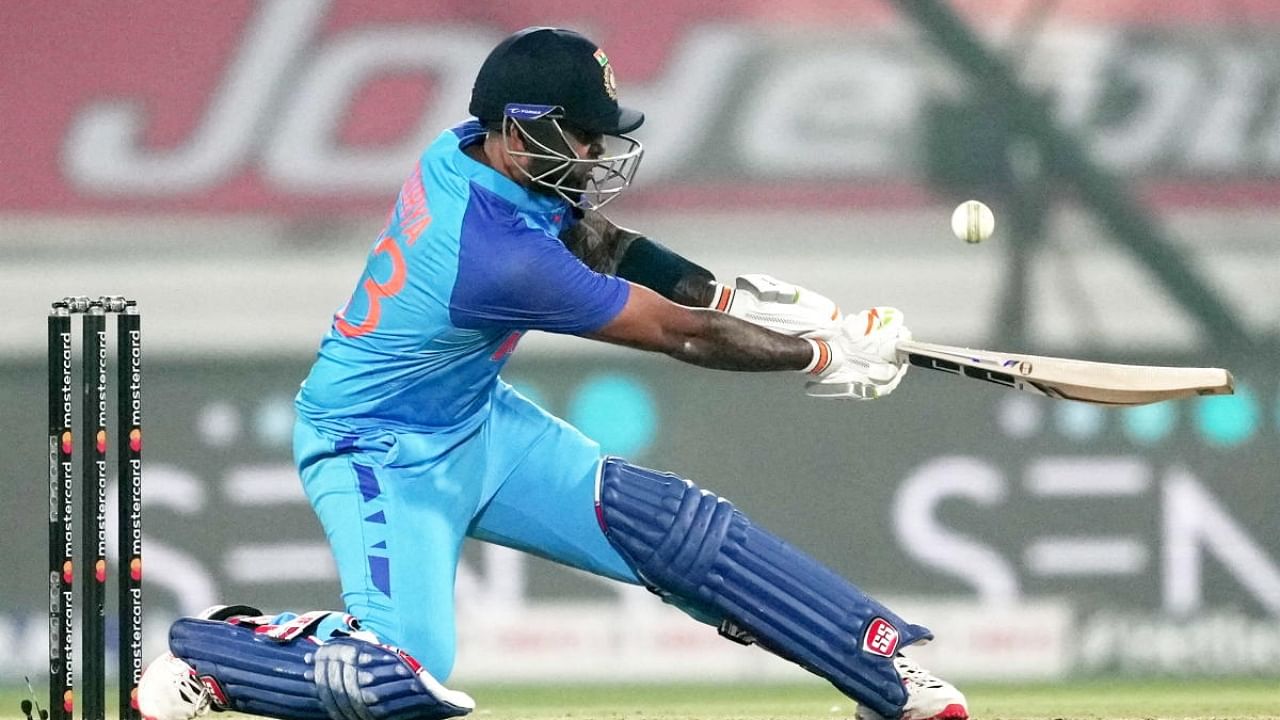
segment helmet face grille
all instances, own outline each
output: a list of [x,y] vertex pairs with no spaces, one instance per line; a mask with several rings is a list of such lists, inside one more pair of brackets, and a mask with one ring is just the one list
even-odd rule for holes
[[[576,154],[573,140],[558,116],[553,113],[534,119],[519,119],[508,114],[503,117],[504,150],[512,157],[528,159],[528,163],[515,163],[521,173],[541,190],[557,195],[576,207],[588,210],[597,210],[621,194],[633,181],[643,154],[643,146],[638,140],[624,135],[602,135],[599,141],[599,154],[585,157]],[[516,132],[520,136],[524,149],[518,150],[512,147],[511,140]]]

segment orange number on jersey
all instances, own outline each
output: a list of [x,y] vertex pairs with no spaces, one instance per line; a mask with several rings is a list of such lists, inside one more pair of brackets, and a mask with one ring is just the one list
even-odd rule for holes
[[386,283],[380,283],[371,276],[365,278],[362,287],[368,303],[367,317],[357,325],[350,324],[345,317],[345,313],[350,304],[336,315],[335,327],[345,337],[357,337],[367,334],[376,328],[380,319],[382,299],[392,297],[403,288],[406,276],[406,267],[402,252],[393,237],[386,236],[375,246],[374,255],[388,254],[391,262],[391,274]]

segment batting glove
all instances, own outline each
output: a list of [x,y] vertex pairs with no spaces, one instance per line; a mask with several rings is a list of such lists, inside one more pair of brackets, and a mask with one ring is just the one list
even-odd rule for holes
[[786,335],[801,337],[831,338],[839,334],[842,315],[837,305],[823,295],[764,274],[750,274],[736,277],[734,287],[718,284],[711,307],[752,323]]
[[896,356],[897,342],[911,339],[911,333],[904,323],[904,313],[892,307],[874,307],[842,320],[839,334],[829,340],[811,339],[815,347],[814,360],[806,370],[812,378],[805,386],[806,394],[813,397],[862,400],[876,399],[888,395],[899,385],[909,366],[899,362]]

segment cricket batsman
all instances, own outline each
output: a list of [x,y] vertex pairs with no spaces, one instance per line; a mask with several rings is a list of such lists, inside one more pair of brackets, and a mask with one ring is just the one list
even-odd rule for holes
[[808,396],[869,400],[892,393],[907,369],[895,360],[895,343],[910,336],[900,311],[880,306],[846,317],[826,297],[767,276],[752,274],[721,285],[710,272],[649,238],[611,224],[598,210],[630,185],[642,157],[642,144],[628,136],[645,117],[618,104],[615,72],[603,50],[570,30],[538,27],[518,31],[493,49],[475,79],[468,120],[440,134],[415,163],[348,303],[336,314],[296,400],[295,458],[306,493],[332,545],[346,612],[265,613],[247,606],[220,606],[172,625],[168,652],[147,668],[138,695],[143,716],[156,720],[186,720],[214,708],[295,720],[408,720],[463,716],[475,707],[469,695],[445,687],[455,656],[454,581],[464,537],[499,543],[612,579],[642,585],[733,641],[758,645],[830,681],[858,703],[859,718],[962,719],[968,716],[964,695],[902,654],[932,636],[752,521],[727,501],[679,476],[603,455],[597,443],[513,390],[499,375],[522,334],[534,330],[572,335],[664,354],[693,365],[732,371],[790,371],[802,374]]

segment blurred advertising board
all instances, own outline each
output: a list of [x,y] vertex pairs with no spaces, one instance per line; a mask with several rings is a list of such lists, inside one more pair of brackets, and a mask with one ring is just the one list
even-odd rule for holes
[[[828,403],[804,397],[796,377],[712,373],[649,357],[621,360],[516,355],[507,374],[516,387],[634,462],[680,473],[733,500],[747,514],[940,634],[925,651],[938,668],[973,677],[1054,677],[1071,672],[1280,673],[1280,538],[1274,517],[1280,502],[1280,379],[1273,369],[1238,368],[1239,395],[1119,411],[1055,402],[916,370],[893,397],[872,403]],[[144,580],[149,652],[159,651],[165,619],[218,602],[248,602],[268,609],[332,607],[340,600],[328,548],[300,490],[290,458],[291,395],[307,369],[304,362],[254,358],[207,361],[160,358],[145,364]],[[590,662],[597,652],[633,660],[597,664],[592,676],[653,678],[691,658],[713,678],[788,672],[686,620],[642,590],[606,583],[493,545],[469,546],[458,580],[461,677],[497,679]],[[14,650],[0,659],[0,679],[38,671],[44,651],[44,410],[43,365],[35,359],[0,366],[0,390],[9,408],[0,415],[7,500],[0,508],[6,530],[6,583],[0,591],[0,634]],[[1231,662],[1214,663],[1215,652],[1232,652]]]
[[[971,85],[947,65],[925,35],[882,2],[819,0],[785,5],[739,0],[704,6],[666,0],[632,6],[564,0],[537,4],[330,0],[239,0],[211,5],[139,1],[122,11],[88,0],[49,4],[25,0],[4,5],[0,47],[6,97],[22,99],[1,108],[0,164],[24,182],[0,185],[0,212],[49,213],[379,213],[429,139],[464,116],[474,74],[488,51],[506,34],[523,26],[556,22],[586,31],[610,53],[624,101],[648,112],[649,122],[638,134],[649,148],[637,200],[661,207],[777,206],[913,205],[927,197],[918,185],[929,145],[966,145],[951,107]],[[977,0],[954,3],[985,39],[1012,56],[1065,124],[1081,132],[1107,167],[1151,181],[1144,186],[1158,202],[1268,205],[1280,198],[1280,115],[1271,80],[1280,69],[1280,9],[1264,0],[1223,4],[1142,0],[1061,3],[1036,34],[1015,37],[1026,3]],[[999,104],[974,95],[970,114],[992,112],[999,118]]]

